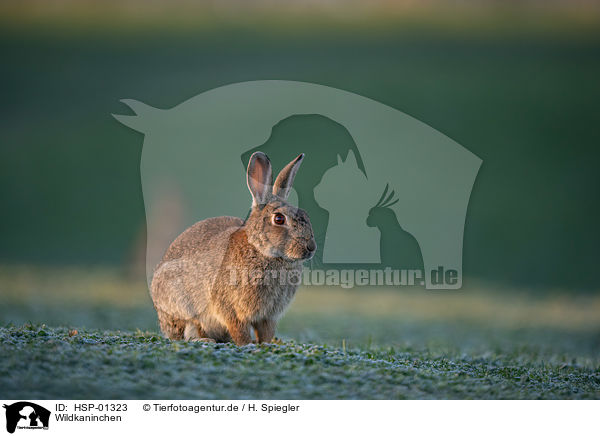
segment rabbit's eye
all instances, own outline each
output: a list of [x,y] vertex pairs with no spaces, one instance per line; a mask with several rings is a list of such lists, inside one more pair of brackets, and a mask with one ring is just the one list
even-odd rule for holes
[[286,219],[284,215],[280,213],[277,213],[273,215],[273,223],[277,225],[281,225],[285,224]]

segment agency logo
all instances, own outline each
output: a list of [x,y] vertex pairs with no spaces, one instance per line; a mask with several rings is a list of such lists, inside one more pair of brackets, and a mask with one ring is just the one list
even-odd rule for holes
[[6,417],[6,430],[10,433],[14,433],[16,429],[48,429],[50,416],[51,412],[43,407],[31,402],[26,402],[17,402],[10,405],[4,405]]
[[205,218],[228,215],[245,218],[251,205],[244,176],[250,156],[257,151],[267,153],[274,168],[281,168],[295,156],[306,154],[289,200],[310,215],[318,250],[308,266],[319,284],[328,277],[337,278],[330,283],[343,284],[345,275],[353,279],[346,283],[399,285],[416,284],[431,289],[459,289],[462,285],[462,255],[465,221],[471,191],[482,161],[472,153],[435,129],[389,106],[346,91],[310,83],[269,80],[231,84],[202,93],[170,109],[158,109],[134,100],[123,100],[136,115],[114,115],[122,124],[145,134],[140,167],[147,222],[147,247],[146,266],[148,281],[170,243],[189,226]]

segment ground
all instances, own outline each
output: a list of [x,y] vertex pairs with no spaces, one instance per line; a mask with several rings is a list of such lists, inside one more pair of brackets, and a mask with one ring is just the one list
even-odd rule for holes
[[537,361],[534,354],[516,351],[511,356],[491,352],[481,356],[456,355],[433,350],[396,349],[392,347],[361,347],[347,348],[289,341],[276,344],[237,346],[230,344],[207,344],[169,341],[151,332],[85,331],[69,337],[69,329],[27,325],[22,327],[3,328],[0,333],[3,354],[0,373],[4,392],[20,398],[95,398],[236,399],[253,398],[276,399],[388,399],[491,398],[549,399],[562,398],[599,398],[600,376],[597,370],[574,364]]
[[150,301],[143,284],[133,283],[110,271],[43,271],[13,268],[0,270],[3,292],[0,297],[0,397],[50,399],[57,398],[102,399],[110,398],[223,399],[263,398],[268,399],[385,399],[544,398],[551,399],[600,398],[600,343],[599,297],[588,295],[575,297],[558,294],[518,293],[475,285],[463,291],[429,292],[422,290],[335,289],[303,288],[279,326],[279,343],[238,347],[232,344],[208,344],[166,340],[160,336]]

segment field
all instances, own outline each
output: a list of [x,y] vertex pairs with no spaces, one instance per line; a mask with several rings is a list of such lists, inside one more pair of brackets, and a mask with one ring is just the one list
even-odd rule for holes
[[0,275],[4,288],[0,308],[0,396],[12,398],[99,398],[234,399],[254,398],[317,399],[427,399],[506,398],[541,399],[600,398],[600,297],[565,298],[564,294],[532,295],[474,285],[467,291],[426,292],[421,290],[342,290],[303,288],[280,324],[278,343],[240,347],[230,344],[206,344],[164,340],[158,333],[154,312],[144,286],[128,281],[112,270],[52,270],[21,268],[4,268]]

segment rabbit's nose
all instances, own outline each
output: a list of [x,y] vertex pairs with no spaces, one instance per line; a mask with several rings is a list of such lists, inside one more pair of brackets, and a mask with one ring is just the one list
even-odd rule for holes
[[315,251],[316,249],[316,243],[314,239],[312,239],[308,241],[307,246],[307,250],[311,252]]

